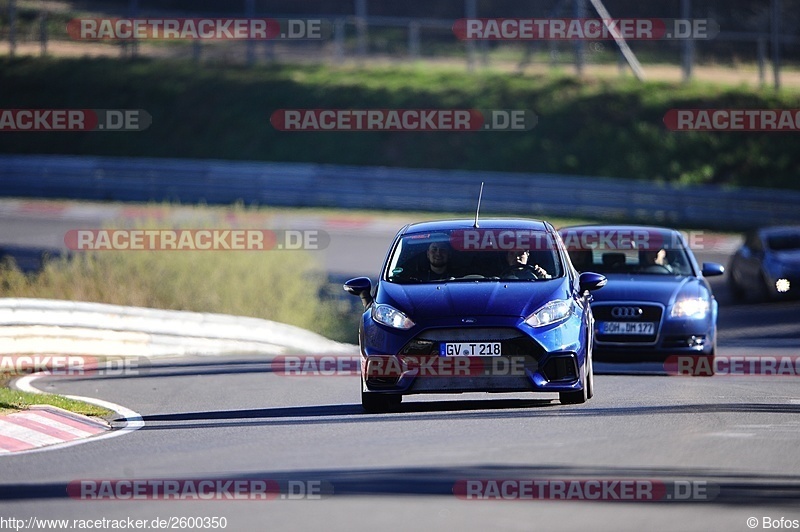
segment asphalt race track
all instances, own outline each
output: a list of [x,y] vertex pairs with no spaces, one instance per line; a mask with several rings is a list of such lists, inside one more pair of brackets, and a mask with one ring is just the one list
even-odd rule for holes
[[[358,376],[286,376],[276,371],[266,357],[240,356],[159,359],[143,374],[81,379],[55,378],[37,380],[36,386],[47,391],[99,398],[126,406],[142,414],[146,426],[130,434],[62,449],[0,457],[0,514],[6,518],[69,519],[68,529],[78,529],[83,519],[166,519],[170,517],[225,517],[228,530],[403,530],[452,529],[477,530],[739,530],[771,528],[800,528],[800,392],[798,376],[748,376],[681,377],[659,374],[657,366],[598,364],[594,398],[584,405],[562,407],[554,394],[419,396],[407,397],[398,413],[366,414],[360,408]],[[713,280],[720,306],[719,352],[723,356],[797,356],[800,343],[800,302],[733,305],[721,277]],[[268,500],[86,500],[75,487],[80,480],[171,480],[187,481],[267,481],[283,491]],[[323,260],[331,272],[375,275],[391,236],[331,230],[331,244]],[[531,479],[548,486],[550,496],[521,500],[477,500],[463,496],[464,485],[504,486],[509,497]],[[30,226],[3,218],[3,230],[40,231],[42,236],[75,227],[69,220]],[[582,487],[565,500],[546,500],[564,486]],[[728,263],[725,255],[698,251],[698,259]],[[636,497],[622,488],[633,484],[647,488]],[[612,486],[599,497],[587,486]],[[28,243],[35,235],[15,235]]]

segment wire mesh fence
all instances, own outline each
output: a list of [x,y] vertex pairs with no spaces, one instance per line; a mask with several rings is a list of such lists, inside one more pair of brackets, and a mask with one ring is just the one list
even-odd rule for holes
[[[558,70],[596,75],[628,75],[635,66],[625,48],[642,68],[643,77],[684,81],[697,77],[741,83],[800,84],[800,56],[797,33],[800,0],[674,0],[654,5],[626,0],[560,0],[515,2],[505,1],[424,2],[412,0],[398,4],[372,0],[355,0],[351,3],[314,0],[302,2],[254,0],[224,1],[148,0],[91,1],[41,0],[0,0],[0,55],[143,57],[191,60],[200,63],[269,64],[273,62],[299,62],[343,64],[354,62],[424,62],[462,66],[470,70],[492,68],[518,72]],[[689,21],[709,21],[718,31],[705,38],[694,32],[685,37],[621,39],[572,34],[562,38],[506,36],[465,39],[455,29],[465,20],[563,21],[610,20]],[[216,35],[209,38],[183,33],[175,38],[154,37],[151,32],[141,38],[88,38],[75,31],[82,21],[194,21],[227,19],[301,21],[318,21],[330,30],[323,36],[273,34],[266,38],[242,39]]]

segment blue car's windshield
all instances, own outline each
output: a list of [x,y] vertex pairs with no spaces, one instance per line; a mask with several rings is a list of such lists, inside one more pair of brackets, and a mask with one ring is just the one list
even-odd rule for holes
[[409,234],[402,237],[393,251],[385,276],[386,280],[399,283],[417,283],[447,281],[534,281],[562,277],[564,270],[557,246],[551,235],[543,231],[508,229],[473,229]]

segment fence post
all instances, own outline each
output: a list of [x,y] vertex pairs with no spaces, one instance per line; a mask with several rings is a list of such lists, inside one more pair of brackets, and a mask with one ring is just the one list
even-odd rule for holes
[[484,68],[489,65],[489,46],[490,44],[488,40],[480,40],[480,49],[481,64]]
[[[131,10],[130,17],[133,19],[138,17],[139,11],[139,0],[131,0]],[[137,40],[131,40],[131,57],[133,58],[137,57],[138,53],[139,44]]]
[[[683,82],[687,83],[691,80],[693,73],[694,49],[695,44],[693,38],[688,38],[683,41],[682,46],[682,72]],[[690,19],[691,15],[691,0],[681,0],[681,18],[685,20]]]
[[[585,61],[585,42],[581,39],[577,39],[574,44],[576,74],[581,77],[584,73]],[[573,8],[574,18],[577,19],[582,19],[586,18],[586,11],[585,0],[574,0]]]
[[775,90],[779,89],[781,84],[780,75],[780,13],[781,11],[780,0],[771,0],[771,18],[772,56],[774,83]]
[[334,58],[335,62],[340,64],[344,61],[345,55],[345,35],[346,21],[342,18],[337,18],[334,23],[335,25],[334,32],[335,30],[334,39]]
[[416,21],[411,21],[409,24],[408,44],[409,56],[413,59],[418,59],[420,54],[420,24]]
[[357,40],[357,55],[362,59],[366,56],[368,51],[367,20],[367,0],[356,0],[356,18]]
[[40,39],[41,55],[44,56],[47,54],[48,36],[47,22],[48,16],[48,8],[46,3],[42,0],[40,1],[42,5],[40,11]]
[[[121,54],[125,58],[129,51],[130,58],[136,58],[138,50],[138,43],[135,38],[128,41],[123,41],[122,43]],[[132,19],[136,18],[138,14],[139,3],[138,0],[130,0],[129,3],[128,16]]]
[[[247,66],[252,66],[255,62],[255,44],[253,40],[249,39],[246,42],[246,62]],[[245,0],[245,18],[249,19],[253,19],[255,14],[255,4],[254,0]]]
[[264,57],[268,63],[274,62],[276,57],[275,49],[275,45],[274,41],[270,40],[264,40]]
[[202,46],[199,40],[194,40],[192,44],[192,59],[195,64],[200,64],[201,60],[202,50]]
[[[474,40],[466,40],[467,58],[467,67],[469,72],[473,72],[475,67],[476,57],[476,48]],[[477,0],[465,0],[465,19],[473,19],[477,18]]]
[[9,53],[10,57],[14,57],[16,50],[16,0],[9,0]]

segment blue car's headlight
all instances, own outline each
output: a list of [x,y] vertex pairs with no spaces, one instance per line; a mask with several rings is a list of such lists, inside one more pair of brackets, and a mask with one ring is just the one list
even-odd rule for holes
[[533,327],[539,327],[549,325],[563,320],[567,318],[571,315],[573,308],[571,300],[554,300],[545,304],[525,319],[524,322]]
[[710,308],[709,301],[703,298],[687,298],[676,301],[671,310],[670,315],[673,318],[683,318],[702,319],[706,317]]
[[409,329],[415,325],[415,323],[403,313],[389,305],[383,304],[378,304],[373,306],[372,313],[372,318],[379,323],[393,328],[404,329]]

